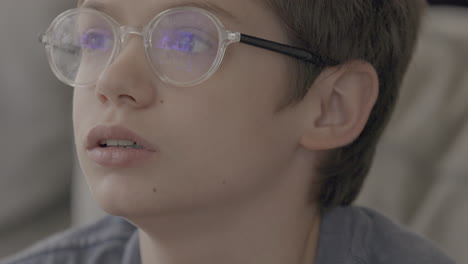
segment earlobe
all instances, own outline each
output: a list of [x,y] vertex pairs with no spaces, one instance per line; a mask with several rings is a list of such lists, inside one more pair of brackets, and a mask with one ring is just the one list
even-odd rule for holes
[[378,76],[373,66],[366,62],[362,61],[352,61],[327,70],[321,73],[327,77],[319,76],[311,89],[314,90],[314,98],[309,98],[310,103],[320,104],[319,108],[314,109],[320,112],[309,115],[306,124],[304,132],[300,142],[303,147],[312,150],[325,150],[337,148],[350,144],[357,138],[364,128],[378,96]]

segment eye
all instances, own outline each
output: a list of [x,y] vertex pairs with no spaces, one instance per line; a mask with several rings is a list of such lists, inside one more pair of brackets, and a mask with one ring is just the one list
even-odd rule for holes
[[191,52],[197,54],[197,53],[201,53],[205,52],[211,48],[211,47],[207,42],[200,38],[194,38],[192,41]]
[[197,32],[197,30],[192,30],[186,29],[182,30],[178,29],[176,30],[162,30],[158,32],[158,36],[156,44],[156,48],[168,50],[178,51],[195,55],[203,53],[210,52],[214,45],[212,45],[213,41],[211,37],[201,32]]
[[91,29],[83,33],[80,37],[80,44],[82,48],[82,49],[92,51],[100,50],[102,51],[106,51],[113,48],[113,41],[112,34],[105,30],[95,29]]

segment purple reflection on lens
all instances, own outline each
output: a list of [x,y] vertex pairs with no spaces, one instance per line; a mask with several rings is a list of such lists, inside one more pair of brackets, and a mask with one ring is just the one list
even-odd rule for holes
[[88,32],[83,34],[80,38],[80,43],[83,48],[87,49],[102,50],[108,50],[107,41],[112,38],[111,37],[109,33],[104,31],[96,31],[92,32]]
[[185,31],[171,30],[162,30],[158,33],[160,34],[157,43],[155,44],[157,48],[169,50],[173,50],[186,52],[190,52],[193,47],[193,43],[195,36],[193,33]]

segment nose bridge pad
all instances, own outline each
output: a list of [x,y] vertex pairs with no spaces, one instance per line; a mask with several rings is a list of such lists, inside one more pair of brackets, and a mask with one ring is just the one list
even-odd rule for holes
[[[132,26],[122,26],[119,28],[120,34],[120,50],[119,52],[120,54],[127,44],[129,40],[129,35],[136,35],[141,37],[142,41],[142,46],[140,46],[141,50],[146,49],[146,44],[144,43],[145,39],[144,32],[144,27]],[[146,61],[147,65],[149,63],[147,59]],[[132,43],[135,44],[137,43]]]
[[[120,40],[121,48],[124,49],[128,41],[130,41],[129,39],[129,35],[135,35],[140,36],[142,40],[142,48],[143,50],[145,45],[143,42],[144,42],[144,38],[143,27],[131,26],[121,26],[120,29]],[[119,53],[123,52],[122,51],[121,49]]]
[[120,40],[123,45],[128,38],[128,35],[131,34],[140,36],[143,38],[144,38],[143,31],[142,33],[143,28],[142,27],[128,26],[121,26],[120,29],[120,35],[121,39]]

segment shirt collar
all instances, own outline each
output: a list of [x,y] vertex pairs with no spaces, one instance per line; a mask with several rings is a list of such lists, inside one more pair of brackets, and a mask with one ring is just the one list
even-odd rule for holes
[[[356,227],[355,218],[351,209],[346,207],[338,207],[322,215],[319,238],[315,263],[326,264],[345,263],[349,263],[353,252],[353,238],[355,234],[361,232],[363,228]],[[136,229],[130,238],[124,249],[123,255],[122,264],[141,264],[140,250],[138,229]]]
[[124,249],[122,261],[122,264],[141,264],[140,248],[139,241],[138,229],[137,228],[130,238]]
[[351,256],[353,252],[353,237],[356,232],[360,232],[360,230],[355,230],[355,221],[352,210],[346,207],[338,207],[322,215],[319,238],[315,263],[326,264],[343,263],[351,263]]

